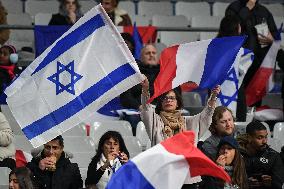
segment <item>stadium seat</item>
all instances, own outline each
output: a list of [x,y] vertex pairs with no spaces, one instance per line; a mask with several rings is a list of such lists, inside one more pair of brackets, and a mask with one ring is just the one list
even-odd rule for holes
[[80,173],[84,184],[83,186],[85,186],[85,181],[87,177],[87,170],[89,169],[85,168],[78,168],[80,169]]
[[188,43],[190,42],[197,41],[199,36],[200,35],[196,32],[173,32],[161,31],[160,34],[160,42],[161,42],[168,46],[184,43]]
[[[283,18],[283,16],[274,16],[274,20],[277,27],[277,28],[280,28],[281,25],[284,19]],[[283,34],[283,33],[282,33]],[[283,38],[282,38],[283,39]],[[283,41],[283,40],[282,40]]]
[[0,189],[4,189],[5,187],[5,189],[9,188],[9,174],[11,171],[9,168],[5,167],[0,167],[0,176],[1,174],[0,179]]
[[[24,30],[20,29],[22,30],[11,30],[10,36],[8,41],[9,43],[10,44],[15,46],[17,50],[19,50],[23,47],[31,47],[33,50],[34,42],[34,35],[33,30]],[[8,23],[11,25],[17,25],[28,26],[32,26],[32,19],[29,14],[25,13],[18,13],[16,14],[8,14],[7,19]]]
[[27,0],[25,3],[25,12],[30,14],[33,18],[37,13],[49,13],[53,14],[58,13],[59,9],[59,1],[39,1]]
[[200,32],[200,40],[205,40],[212,39],[216,37],[218,33],[216,32]]
[[34,24],[37,25],[48,25],[52,17],[52,14],[50,13],[37,13],[35,16],[34,20]]
[[73,153],[73,158],[70,159],[71,162],[76,163],[78,164],[79,168],[87,168],[90,163],[92,158],[93,158],[96,153],[96,151],[91,151],[93,152],[73,152],[72,155]]
[[64,150],[65,150],[72,153],[85,152],[94,152],[95,154],[95,143],[91,137],[85,136],[65,136],[64,139]]
[[273,130],[273,138],[276,138],[280,140],[283,146],[284,144],[284,122],[279,122],[275,124]]
[[211,132],[208,130],[203,134],[205,135],[201,136],[202,137],[198,140],[200,141],[204,141],[211,136]]
[[158,53],[158,57],[159,57],[162,51],[166,48],[168,47],[163,43],[156,43],[154,44],[156,48]]
[[281,152],[281,148],[283,145],[283,144],[280,139],[276,138],[269,138],[267,142],[267,143],[270,147],[271,148],[280,153]]
[[142,152],[142,147],[140,141],[134,136],[124,136],[123,138],[128,151],[129,151],[130,157],[131,158],[135,157],[137,155]]
[[98,4],[94,1],[81,1],[79,2],[81,6],[81,10],[83,14],[84,14],[90,10],[95,6]]
[[118,5],[118,8],[120,8],[126,11],[127,11],[127,12],[131,19],[133,18],[136,13],[135,12],[135,5],[133,1],[120,1]]
[[86,125],[83,123],[82,123],[78,125],[65,132],[62,134],[63,138],[67,136],[87,136],[87,134]]
[[186,16],[189,21],[191,21],[191,18],[194,16],[202,15],[205,16],[210,16],[210,5],[206,2],[185,2],[179,1],[176,3],[175,10],[176,15],[182,15]]
[[224,17],[225,15],[226,8],[228,7],[229,3],[221,2],[215,2],[213,5],[212,10],[213,8],[213,16],[219,16]]
[[278,3],[272,3],[268,4],[263,4],[263,6],[264,6],[270,11],[273,16],[278,16],[283,18],[284,14],[284,6],[282,4]]
[[23,2],[25,1],[17,0],[1,0],[2,5],[4,6],[8,13],[8,15],[11,14],[16,14],[23,13]]
[[133,20],[132,19],[133,25],[135,21],[136,22],[136,26],[147,26],[151,25],[152,21],[151,22],[151,17],[144,15],[135,15],[133,18],[132,16]]
[[197,27],[214,28],[219,28],[219,27],[222,17],[218,16],[193,16],[191,20],[191,27]]
[[160,15],[153,15],[152,20],[152,24],[153,26],[162,27],[187,27],[189,26],[189,22],[185,16],[181,15],[174,16]]
[[33,147],[29,141],[26,137],[25,135],[15,135],[14,138],[14,142],[16,149],[17,149],[30,153],[33,148]]
[[5,116],[7,120],[8,121],[10,126],[12,130],[15,135],[23,135],[23,133],[19,125],[12,114],[9,107],[7,106],[9,105],[1,105],[1,110],[2,112]]
[[120,120],[118,121],[110,121],[98,122],[94,122],[92,126],[90,128],[90,137],[94,140],[96,145],[97,145],[102,135],[108,131],[115,131],[119,132],[122,136],[133,136],[132,132],[132,128],[129,122]]
[[152,17],[154,15],[173,15],[173,13],[172,4],[169,2],[154,2],[144,1],[140,1],[138,4],[138,14],[141,15],[146,15]]
[[149,137],[146,131],[146,129],[144,124],[141,120],[137,125],[136,132],[136,136],[140,142],[141,144],[142,150],[144,151],[149,148],[151,147],[151,142]]

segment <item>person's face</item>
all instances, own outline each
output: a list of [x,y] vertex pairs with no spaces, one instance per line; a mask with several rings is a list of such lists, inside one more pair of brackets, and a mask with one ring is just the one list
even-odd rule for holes
[[9,179],[9,189],[20,189],[18,180],[15,174],[11,174],[10,178]]
[[142,64],[149,65],[157,65],[158,63],[157,51],[155,47],[152,45],[147,45],[146,47],[142,49],[141,56],[141,61],[144,63]]
[[65,0],[65,5],[67,12],[75,12],[77,7],[76,6],[75,0]]
[[231,165],[232,161],[233,162],[235,155],[236,150],[234,148],[227,144],[223,144],[225,145],[222,145],[219,151],[219,155],[224,155],[225,157],[225,161],[226,161],[225,165]]
[[173,111],[177,109],[177,101],[175,93],[172,91],[170,91],[162,100],[161,98],[162,102],[162,110],[168,112]]
[[102,5],[106,12],[109,13],[113,11],[116,7],[116,0],[102,0]]
[[232,114],[227,110],[223,113],[222,117],[217,121],[216,129],[218,134],[218,135],[223,136],[227,136],[232,134],[234,129],[234,123]]
[[255,151],[260,151],[264,149],[267,145],[267,138],[268,134],[267,130],[258,130],[260,131],[255,131],[254,135],[250,136],[250,142],[253,148],[257,150]]
[[103,153],[105,157],[109,156],[107,155],[114,152],[116,153],[119,153],[120,148],[119,144],[120,143],[112,138],[111,138],[107,140],[106,140],[103,145]]
[[49,142],[44,145],[44,153],[45,157],[55,156],[57,160],[57,162],[60,157],[63,151],[63,146],[60,146],[59,142],[58,140],[54,140]]
[[4,47],[5,48],[0,48],[0,65],[10,65],[10,53],[9,49]]

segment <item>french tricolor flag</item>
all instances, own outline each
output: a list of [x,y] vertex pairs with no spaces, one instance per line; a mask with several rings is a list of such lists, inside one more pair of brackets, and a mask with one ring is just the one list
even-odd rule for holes
[[166,189],[181,188],[188,176],[193,177],[200,175],[205,175],[217,177],[227,182],[230,182],[230,177],[224,170],[224,169],[218,166],[208,158],[198,149],[194,145],[194,133],[191,131],[187,131],[176,135],[166,140],[133,158],[120,168],[111,178],[107,186],[108,189],[142,189]]
[[232,37],[217,38],[213,39],[182,44],[170,47],[162,51],[160,58],[160,72],[154,83],[154,94],[149,101],[150,103],[155,98],[164,93],[186,82],[190,81],[195,83],[199,89],[203,89],[212,88],[223,82],[228,72],[231,68],[245,39],[245,36],[234,36]]
[[274,70],[274,66],[276,61],[277,54],[281,44],[281,36],[280,34],[282,30],[283,24],[282,24],[278,32],[278,35],[276,39],[272,44],[267,53],[261,65],[254,75],[253,77],[247,86],[245,90],[246,96],[246,103],[249,107],[250,106],[259,101],[266,95],[267,91],[271,90],[273,88],[272,85],[272,78]]

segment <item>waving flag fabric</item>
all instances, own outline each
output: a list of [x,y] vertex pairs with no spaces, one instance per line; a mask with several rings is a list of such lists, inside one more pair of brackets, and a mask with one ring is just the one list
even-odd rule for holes
[[187,131],[176,135],[166,140],[133,158],[120,168],[112,177],[107,185],[107,189],[150,189],[166,189],[181,188],[188,174],[192,177],[200,175],[205,175],[217,177],[227,182],[230,182],[230,177],[224,170],[224,169],[218,166],[201,152],[201,151],[194,146],[194,133],[191,131]]
[[6,90],[7,98],[7,102],[13,114],[23,131],[34,147],[40,146],[60,134],[84,121],[105,104],[120,94],[143,80],[135,61],[122,38],[100,4],[86,14],[37,58]]
[[254,58],[254,56],[253,52],[247,49],[245,49],[241,48],[238,54],[239,57],[236,58],[234,63],[232,67],[229,71],[224,81],[221,85],[221,91],[219,95],[218,96],[217,104],[225,106],[232,110],[232,111],[235,117],[236,116],[236,112],[238,95],[238,91],[242,83],[244,77]]
[[246,102],[248,106],[250,106],[259,101],[266,95],[267,91],[269,91],[269,80],[272,80],[272,75],[274,70],[274,66],[276,61],[276,57],[281,44],[281,39],[278,39],[273,42],[262,63],[260,67],[256,72],[246,88],[245,93],[246,91]]
[[191,81],[197,84],[200,89],[212,88],[218,84],[221,84],[224,80],[232,66],[239,51],[244,41],[245,37],[239,36],[235,36],[233,37],[216,38],[214,39],[188,43],[170,47],[162,51],[160,58],[160,72],[154,83],[154,94],[149,101],[150,103],[155,98],[164,93],[186,82]]

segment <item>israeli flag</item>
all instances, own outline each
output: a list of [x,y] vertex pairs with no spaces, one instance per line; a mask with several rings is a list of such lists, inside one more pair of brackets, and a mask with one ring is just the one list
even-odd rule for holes
[[221,85],[221,91],[218,97],[217,104],[220,105],[225,106],[232,110],[232,111],[235,117],[236,116],[236,112],[238,95],[238,91],[241,85],[245,75],[248,69],[251,65],[253,61],[254,57],[254,56],[253,52],[247,49],[241,48],[239,51],[235,60],[235,62],[227,74],[227,76],[223,83]]
[[126,90],[139,83],[143,80],[135,61],[119,33],[100,4],[91,10],[48,48],[37,58],[30,65],[6,90],[7,98],[7,102],[13,114],[27,138],[28,138],[34,147],[42,145],[85,120],[104,105]]

